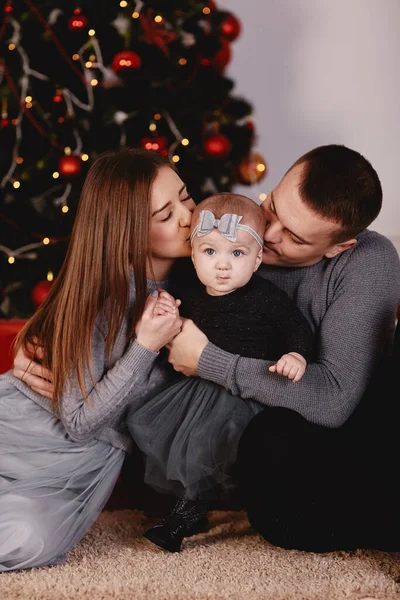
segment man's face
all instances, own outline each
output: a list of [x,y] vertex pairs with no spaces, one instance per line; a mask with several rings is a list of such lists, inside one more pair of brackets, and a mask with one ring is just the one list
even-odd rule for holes
[[341,225],[335,221],[323,219],[309,208],[300,197],[298,189],[303,165],[297,165],[288,172],[267,198],[262,205],[267,221],[264,239],[262,262],[268,265],[300,267],[313,265],[318,262],[324,257],[331,258],[336,255],[354,245],[357,241],[353,240],[339,244],[332,244],[331,240],[334,232],[340,230]]

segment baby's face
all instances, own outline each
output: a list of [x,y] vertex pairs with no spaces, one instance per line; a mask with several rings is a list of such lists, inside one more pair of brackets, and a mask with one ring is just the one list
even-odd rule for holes
[[237,242],[228,241],[216,228],[206,235],[201,237],[195,236],[192,241],[192,259],[199,279],[206,287],[207,293],[215,296],[228,294],[245,285],[260,265],[262,257],[262,250],[257,242],[248,232],[241,230],[236,230]]

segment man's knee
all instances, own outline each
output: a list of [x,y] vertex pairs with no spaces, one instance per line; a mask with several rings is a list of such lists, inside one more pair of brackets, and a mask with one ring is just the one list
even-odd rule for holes
[[246,462],[249,469],[254,460],[261,468],[264,461],[268,462],[283,459],[290,456],[295,449],[299,447],[299,440],[306,436],[306,430],[309,425],[305,419],[299,414],[286,408],[274,407],[267,407],[252,419],[242,434],[238,449],[238,460],[245,469]]

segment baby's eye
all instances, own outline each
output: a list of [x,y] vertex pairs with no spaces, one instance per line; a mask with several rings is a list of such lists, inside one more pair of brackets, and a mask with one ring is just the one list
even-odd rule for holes
[[234,257],[239,257],[244,254],[243,253],[241,250],[234,250],[232,253]]
[[211,248],[207,248],[206,250],[205,248],[205,253],[209,256],[213,256],[215,252],[215,250]]

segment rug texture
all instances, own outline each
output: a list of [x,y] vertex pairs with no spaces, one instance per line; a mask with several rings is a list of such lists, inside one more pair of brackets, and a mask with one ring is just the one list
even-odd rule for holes
[[134,510],[104,511],[83,540],[70,554],[67,562],[61,566],[0,574],[0,600],[7,600],[210,600],[373,600],[400,600],[400,553],[386,553],[378,551],[363,551],[317,554],[276,548],[265,542],[250,526],[244,512],[214,511],[210,513],[210,532],[185,540],[182,553],[170,554],[156,548],[143,538],[142,533],[156,521],[145,517],[143,512]]

